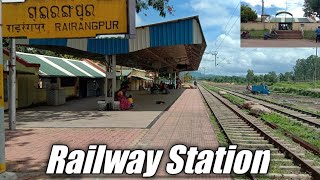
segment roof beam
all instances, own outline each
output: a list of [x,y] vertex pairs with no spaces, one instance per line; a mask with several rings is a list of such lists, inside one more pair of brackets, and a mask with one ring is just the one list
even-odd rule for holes
[[150,49],[148,49],[150,48],[146,49],[146,51],[153,55],[155,57],[157,58],[155,59],[159,59],[162,63],[164,63],[169,66],[171,67],[172,65],[174,69],[177,70],[176,65],[177,64],[174,64],[170,62],[169,62],[165,59],[161,57],[156,54]]

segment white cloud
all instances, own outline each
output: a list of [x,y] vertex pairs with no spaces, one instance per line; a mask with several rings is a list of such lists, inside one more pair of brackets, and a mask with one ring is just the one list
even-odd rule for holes
[[138,13],[136,13],[136,27],[144,25],[145,23]]
[[[294,17],[303,17],[304,13],[303,10],[304,0],[265,0],[265,8],[276,7],[286,11],[286,8],[288,12],[292,13]],[[262,5],[262,1],[260,0],[242,0],[242,2],[245,2],[253,6],[260,5]]]
[[[267,73],[271,71],[275,71],[278,73],[292,71],[297,59],[302,58],[306,58],[315,53],[315,48],[309,48],[300,49],[296,48],[262,48],[258,49],[246,48],[240,48],[240,21],[239,17],[240,11],[240,7],[236,12],[229,23],[228,27],[225,30],[225,26],[229,20],[238,2],[233,0],[219,0],[215,1],[207,0],[191,0],[190,7],[200,15],[201,23],[204,28],[208,46],[206,52],[214,52],[219,44],[224,40],[218,51],[218,65],[216,68],[213,55],[205,55],[200,67],[206,67],[206,74],[225,75],[245,75],[248,69],[253,69],[256,73],[261,74]],[[288,0],[288,10],[294,13],[302,16],[303,14],[302,10],[303,0]],[[266,7],[270,7],[274,5],[280,8],[286,9],[286,1],[282,0],[266,0]],[[261,0],[243,0],[253,5],[261,5]],[[217,37],[215,30],[220,32]],[[232,26],[236,20],[235,26]],[[232,28],[229,34],[228,33],[231,27]]]

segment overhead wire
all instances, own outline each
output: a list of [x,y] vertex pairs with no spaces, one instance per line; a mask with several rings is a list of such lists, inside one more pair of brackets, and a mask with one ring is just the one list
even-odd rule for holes
[[[228,26],[235,14],[238,9],[239,5],[240,7],[241,2],[239,2],[236,7],[233,11],[233,12],[230,17],[224,28],[224,31],[226,31]],[[211,52],[216,48],[213,48],[213,49],[209,51],[209,52],[213,53]],[[215,43],[216,46],[217,42],[217,40]]]

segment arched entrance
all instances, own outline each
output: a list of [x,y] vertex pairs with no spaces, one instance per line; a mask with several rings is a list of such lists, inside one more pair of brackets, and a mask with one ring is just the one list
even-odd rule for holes
[[277,16],[284,14],[286,15],[290,15],[291,17],[291,22],[287,21],[287,18],[284,18],[284,22],[283,23],[282,18],[280,18],[280,22],[278,22],[278,30],[291,30],[289,31],[293,30],[293,25],[294,19],[292,14],[288,12],[284,11],[280,12],[278,12],[275,16],[276,22],[277,20]]

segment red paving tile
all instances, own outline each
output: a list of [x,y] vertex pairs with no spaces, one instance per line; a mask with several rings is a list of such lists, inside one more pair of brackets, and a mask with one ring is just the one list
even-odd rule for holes
[[109,148],[116,149],[133,148],[136,143],[142,138],[146,131],[142,129],[75,129],[70,128],[62,129],[44,128],[46,129],[40,129],[20,130],[13,132],[6,132],[6,155],[8,170],[16,172],[26,172],[33,171],[45,168],[50,154],[51,148],[53,144],[65,144],[71,149],[82,149],[86,150],[90,144],[107,144]]
[[[177,144],[183,144],[187,146],[196,146],[200,149],[217,149],[219,145],[212,127],[207,110],[200,93],[198,90],[186,90],[182,95],[172,106],[169,110],[162,115],[154,126],[148,131],[143,139],[137,144],[136,148],[140,148],[144,149],[148,148],[152,148],[165,149],[165,154],[163,155],[168,155],[169,151],[171,147]],[[164,156],[161,163],[160,168],[157,174],[159,176],[163,176],[167,177],[165,170],[165,166],[167,162],[170,162],[168,156]],[[197,176],[197,179],[206,179],[210,177],[207,177]],[[184,177],[177,177],[180,178],[185,178],[189,176],[181,175]],[[191,179],[195,179],[195,177],[188,177]],[[209,178],[216,178],[220,176],[211,177]]]
[[[89,144],[107,144],[109,148],[116,149],[116,148],[123,149],[165,149],[165,156],[171,147],[176,144],[184,144],[188,146],[196,146],[202,149],[215,149],[219,146],[216,138],[207,113],[206,107],[198,90],[186,90],[182,95],[172,106],[172,107],[161,116],[151,129],[147,130],[139,129],[77,129],[73,128],[57,129],[50,128],[44,129],[19,130],[16,132],[7,132],[6,151],[6,155],[8,166],[10,171],[24,172],[41,169],[45,167],[48,159],[52,144],[68,144],[70,149],[78,148],[87,149]],[[161,167],[157,174],[160,179],[167,179],[168,177],[164,170],[165,163],[169,161],[168,157],[163,157]],[[191,176],[180,175],[174,179],[217,179],[217,177]],[[49,177],[44,177],[43,180]],[[221,176],[219,179],[223,179]]]

